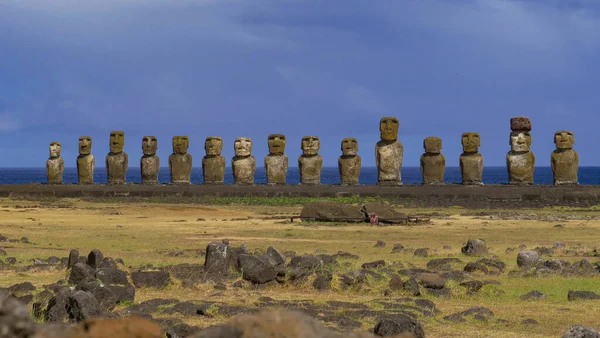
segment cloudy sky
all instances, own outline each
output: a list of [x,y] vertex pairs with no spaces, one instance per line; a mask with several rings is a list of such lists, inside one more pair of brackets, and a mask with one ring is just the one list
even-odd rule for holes
[[93,136],[93,153],[102,158],[107,152],[110,129],[124,129],[131,166],[138,166],[142,135],[157,135],[161,158],[170,155],[172,135],[189,135],[195,166],[200,166],[205,136],[216,135],[224,137],[226,158],[233,156],[233,140],[240,135],[252,138],[259,165],[267,151],[267,134],[284,133],[289,138],[286,151],[295,167],[302,135],[319,135],[325,165],[336,166],[342,137],[357,137],[364,166],[374,165],[374,145],[378,140],[378,120],[388,114],[400,118],[400,138],[405,148],[405,166],[417,166],[424,136],[441,136],[448,166],[456,166],[461,152],[460,135],[465,131],[480,131],[487,166],[503,166],[508,148],[510,116],[524,115],[533,118],[533,148],[540,166],[548,166],[555,130],[573,129],[582,165],[600,165],[600,1],[594,0],[268,0],[114,0],[92,1],[68,0],[0,0],[0,167],[44,167],[50,141],[62,141],[66,166],[75,166],[78,135]]

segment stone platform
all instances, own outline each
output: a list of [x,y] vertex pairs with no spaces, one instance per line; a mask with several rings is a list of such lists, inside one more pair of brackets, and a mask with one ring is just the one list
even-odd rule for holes
[[411,207],[436,207],[461,206],[467,208],[537,208],[551,206],[572,206],[587,207],[600,204],[600,185],[565,186],[536,185],[530,186],[492,185],[476,186],[465,186],[456,184],[440,185],[414,185],[392,186],[363,185],[351,186],[329,185],[308,186],[304,185],[293,185],[271,186],[262,184],[252,185],[207,185],[203,184],[183,185],[150,185],[132,184],[116,185],[94,184],[89,185],[67,184],[60,185],[38,184],[14,184],[12,185],[0,185],[0,197],[21,198],[121,198],[125,199],[154,198],[179,200],[188,198],[192,201],[213,197],[276,197],[280,196],[297,197],[347,197],[351,196],[370,197],[381,197]]

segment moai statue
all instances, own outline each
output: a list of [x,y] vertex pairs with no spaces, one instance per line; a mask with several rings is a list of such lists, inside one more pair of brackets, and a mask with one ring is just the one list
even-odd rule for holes
[[424,139],[424,145],[425,153],[420,156],[420,164],[423,180],[423,184],[443,184],[446,164],[446,157],[441,153],[442,145],[442,140],[438,137],[428,137]]
[[338,166],[340,177],[340,185],[355,185],[359,184],[359,178],[361,167],[361,157],[357,155],[358,149],[358,141],[354,138],[344,138],[341,143],[341,148],[342,154],[338,160]]
[[378,168],[378,185],[402,185],[401,175],[401,171],[403,156],[403,144],[397,140],[398,136],[399,120],[395,117],[383,117],[380,121],[379,127],[381,140],[376,145],[376,164]]
[[252,142],[250,138],[244,137],[237,137],[234,142],[234,147],[235,155],[232,160],[232,167],[234,178],[234,184],[253,184],[256,168],[256,161],[255,157],[251,155],[252,151]]
[[531,119],[520,116],[511,118],[511,131],[510,140],[511,150],[506,157],[509,180],[509,184],[518,185],[529,185],[534,183],[534,173],[535,157],[533,153],[530,149],[531,143],[531,137],[530,133],[531,127]]
[[48,184],[63,184],[64,161],[62,157],[60,157],[61,149],[61,142],[51,142],[49,150],[50,154],[49,158],[46,162],[46,166],[47,180]]
[[109,141],[110,151],[106,157],[106,166],[107,180],[109,184],[125,184],[128,167],[128,155],[124,151],[124,131],[115,131],[110,132],[110,143]]
[[172,141],[173,152],[169,157],[169,164],[171,180],[171,184],[191,184],[192,155],[188,153],[189,143],[189,138],[186,136],[173,136]]
[[95,157],[91,154],[92,144],[92,138],[89,136],[80,136],[78,143],[79,155],[77,158],[77,164],[78,182],[81,184],[89,184],[94,182],[94,177]]
[[158,177],[160,165],[160,158],[156,155],[157,149],[157,138],[154,136],[144,136],[142,140],[142,147],[143,155],[140,160],[141,180],[141,184],[158,184]]
[[272,134],[268,136],[269,154],[264,159],[264,163],[266,174],[267,184],[273,185],[278,184],[286,184],[286,179],[288,167],[288,157],[284,153],[286,145],[286,137],[282,134]]
[[321,173],[323,161],[322,156],[318,154],[320,147],[320,139],[316,136],[303,136],[301,144],[301,148],[304,153],[298,157],[298,164],[300,175],[300,183],[308,185],[316,185],[320,184]]
[[204,183],[209,184],[223,184],[224,180],[226,163],[225,157],[221,155],[223,146],[222,138],[217,136],[208,136],[205,141],[205,150],[206,154],[202,160],[202,166]]
[[574,135],[572,131],[563,130],[555,133],[554,138],[554,143],[556,144],[556,148],[551,155],[551,165],[554,177],[554,185],[578,185],[578,176],[579,156],[577,151],[573,150],[574,142]]
[[460,156],[460,167],[462,178],[462,185],[482,185],[483,183],[482,175],[484,162],[483,157],[479,152],[480,140],[480,135],[475,132],[466,132],[462,134],[462,140],[463,152]]

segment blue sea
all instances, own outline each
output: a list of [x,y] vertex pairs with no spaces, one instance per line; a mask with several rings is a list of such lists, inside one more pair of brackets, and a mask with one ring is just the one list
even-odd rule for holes
[[[0,184],[46,183],[46,178],[45,168],[0,168]],[[506,184],[508,180],[507,167],[485,167],[483,174],[483,180],[485,184]],[[600,167],[579,167],[579,184],[592,185],[600,184]],[[402,180],[404,184],[422,184],[422,177],[419,167],[402,167]],[[535,167],[534,180],[536,184],[553,184],[553,178],[551,167]],[[339,184],[339,173],[337,167],[323,167],[321,178],[321,184]],[[362,167],[359,180],[360,184],[377,184],[377,167]],[[460,167],[447,167],[445,174],[445,183],[461,183]],[[128,183],[137,183],[141,181],[140,168],[130,167],[126,178]],[[64,183],[77,183],[77,173],[76,168],[66,168],[63,177]],[[298,168],[288,168],[287,180],[288,184],[296,184],[300,182]],[[96,183],[106,183],[107,181],[105,169],[96,167],[94,175]],[[192,183],[203,183],[202,168],[193,168],[191,178]],[[265,168],[257,168],[255,176],[255,183],[266,183]],[[170,183],[169,168],[161,168],[159,174],[160,183]],[[231,168],[227,167],[225,175],[225,184],[233,184],[233,177]]]

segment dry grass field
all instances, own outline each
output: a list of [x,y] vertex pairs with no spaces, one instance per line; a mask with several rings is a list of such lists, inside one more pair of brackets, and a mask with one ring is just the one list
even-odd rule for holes
[[[426,297],[435,303],[441,314],[422,319],[427,337],[558,337],[573,323],[600,328],[600,300],[567,301],[568,290],[584,290],[600,293],[600,277],[561,276],[523,277],[508,274],[516,267],[517,246],[524,245],[530,249],[541,246],[551,247],[559,241],[565,244],[565,249],[557,251],[552,257],[573,262],[585,258],[593,264],[600,260],[593,250],[600,247],[600,211],[559,209],[504,211],[504,217],[493,217],[498,211],[451,208],[445,209],[397,209],[409,214],[430,214],[430,224],[403,226],[372,226],[368,224],[337,224],[264,219],[274,215],[298,215],[302,206],[253,205],[249,206],[107,201],[95,202],[72,199],[44,201],[0,199],[0,234],[12,239],[28,238],[31,244],[16,242],[0,243],[9,256],[17,257],[17,266],[30,265],[33,258],[67,257],[70,249],[77,248],[83,255],[96,248],[107,256],[123,259],[127,267],[133,269],[150,264],[157,266],[185,263],[203,264],[204,258],[195,251],[205,248],[208,242],[227,239],[235,246],[245,243],[251,252],[273,246],[282,251],[293,251],[302,254],[349,252],[361,257],[357,260],[340,260],[345,269],[359,269],[362,263],[383,259],[388,266],[400,263],[425,268],[428,261],[435,258],[456,257],[465,262],[452,267],[461,270],[466,263],[477,259],[462,255],[460,249],[469,238],[484,238],[492,256],[497,256],[507,264],[506,272],[497,276],[475,276],[480,280],[497,280],[500,285],[485,285],[476,295],[469,295],[456,283],[448,282],[453,294],[448,298]],[[220,294],[209,284],[199,284],[192,288],[185,288],[177,282],[163,290],[137,289],[135,303],[154,298],[176,298],[182,300],[209,300],[240,304],[250,304],[265,296],[278,300],[312,299],[318,304],[333,300],[365,304],[375,309],[382,307],[373,300],[384,299],[383,292],[388,288],[386,282],[373,282],[360,291],[340,289],[334,284],[330,291],[316,291],[311,284],[277,286],[256,290],[229,288]],[[65,271],[19,272],[5,266],[0,271],[0,288],[28,280],[39,287],[65,278]],[[487,322],[454,323],[443,320],[445,316],[478,305],[494,311],[494,319]],[[394,243],[401,243],[408,248],[430,248],[430,257],[414,257],[410,251],[391,253]],[[193,316],[183,318],[189,324],[205,326],[228,320],[218,315],[212,318]],[[546,294],[546,300],[522,301],[519,296],[532,290],[539,290]],[[361,322],[363,331],[375,325],[370,318],[352,318]],[[540,325],[522,325],[523,319],[535,319]],[[398,291],[391,296],[397,298],[411,296]],[[386,241],[386,247],[374,247],[377,240]],[[183,255],[168,255],[183,250]]]

